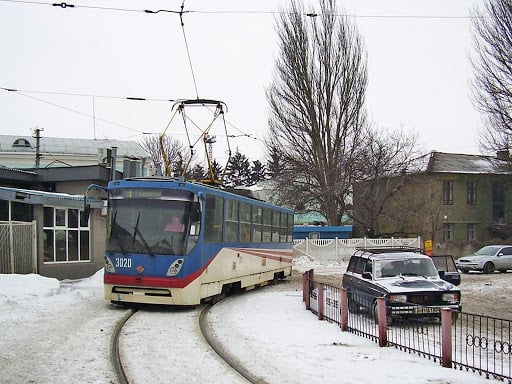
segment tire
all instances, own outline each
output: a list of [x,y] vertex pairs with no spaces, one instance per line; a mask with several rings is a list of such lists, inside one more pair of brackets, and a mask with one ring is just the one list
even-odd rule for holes
[[361,312],[360,305],[353,299],[351,295],[349,295],[348,298],[348,303],[349,311],[354,314],[360,314]]
[[469,270],[465,269],[460,269],[460,271],[464,274],[470,273],[469,272]]
[[[371,314],[375,322],[375,324],[379,324],[378,317],[377,300],[375,300],[373,304],[372,311],[372,313]],[[392,325],[393,321],[393,320],[390,316],[386,316],[386,324],[387,326]]]
[[500,269],[499,272],[501,273],[505,273],[508,271],[505,269]]
[[495,265],[491,262],[486,262],[483,267],[483,273],[488,274],[493,273],[495,270]]

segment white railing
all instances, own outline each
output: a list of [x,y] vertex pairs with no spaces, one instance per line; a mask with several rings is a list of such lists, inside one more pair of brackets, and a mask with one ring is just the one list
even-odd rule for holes
[[339,239],[338,238],[330,239],[302,239],[293,241],[294,249],[301,253],[312,257],[318,260],[333,262],[338,262],[347,261],[354,252],[356,248],[367,248],[390,247],[409,246],[407,247],[421,248],[421,237],[409,238],[402,238],[374,239],[365,237],[363,238]]

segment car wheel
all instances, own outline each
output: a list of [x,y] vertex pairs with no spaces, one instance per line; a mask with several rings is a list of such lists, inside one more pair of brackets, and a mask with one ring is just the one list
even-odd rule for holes
[[360,305],[353,299],[352,295],[348,295],[348,303],[349,311],[354,314],[358,314],[361,313]]
[[[375,322],[375,324],[378,324],[378,316],[377,301],[374,301],[373,306],[372,312],[372,316]],[[386,316],[386,325],[388,326],[392,324],[392,319],[390,316]]]
[[483,272],[487,274],[493,273],[495,271],[495,267],[493,263],[491,262],[486,262],[483,267]]
[[465,269],[460,269],[460,271],[464,274],[470,273],[469,272],[469,270]]
[[505,269],[500,269],[499,272],[501,273],[505,273],[508,271]]

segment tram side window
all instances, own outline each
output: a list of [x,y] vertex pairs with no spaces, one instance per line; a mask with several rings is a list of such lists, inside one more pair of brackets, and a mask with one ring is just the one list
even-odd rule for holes
[[280,217],[281,219],[280,211],[273,211],[272,214],[272,242],[278,242],[280,241],[279,237],[280,225]]
[[282,212],[281,215],[280,234],[280,242],[286,242],[287,240],[287,225],[288,215],[284,212]]
[[252,214],[253,232],[252,241],[255,242],[261,242],[262,240],[262,213],[263,209],[261,207],[255,206],[253,208]]
[[225,240],[227,242],[238,242],[238,211],[239,205],[237,201],[231,199],[227,199],[226,202],[225,230],[226,231]]
[[293,235],[294,219],[294,215],[292,214],[288,214],[288,223],[287,238],[287,242],[292,242],[293,240]]
[[270,208],[263,208],[262,212],[263,214],[262,240],[264,242],[271,242],[271,233],[272,225],[271,227],[272,221],[271,223],[272,217],[272,212]]
[[248,203],[242,202],[240,208],[240,240],[243,244],[251,241],[251,205]]
[[216,196],[210,195],[206,197],[205,228],[205,241],[210,242],[221,242],[222,240],[223,209],[223,199]]

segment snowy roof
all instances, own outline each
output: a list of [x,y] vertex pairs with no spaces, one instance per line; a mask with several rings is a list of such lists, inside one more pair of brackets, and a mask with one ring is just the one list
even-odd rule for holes
[[493,156],[477,155],[462,154],[444,153],[435,151],[415,159],[408,169],[408,173],[420,173],[424,172],[435,173],[452,173],[475,174],[512,174],[512,166],[510,162]]
[[[149,157],[149,155],[136,141],[125,141],[106,139],[87,139],[65,138],[46,137],[42,136],[40,140],[40,152],[45,153],[78,154],[92,155],[97,156],[99,148],[108,148],[117,147],[117,156]],[[0,135],[0,152],[34,152],[36,145],[36,139],[31,136]]]
[[[78,206],[83,205],[84,199],[84,195],[73,195],[65,193],[48,192],[44,191],[18,188],[0,187],[0,199],[8,199],[6,200],[14,199],[17,201],[22,201],[29,204],[57,204],[66,202],[67,203],[74,202]],[[100,208],[103,206],[103,202],[95,198],[87,198],[88,203],[94,208]]]

